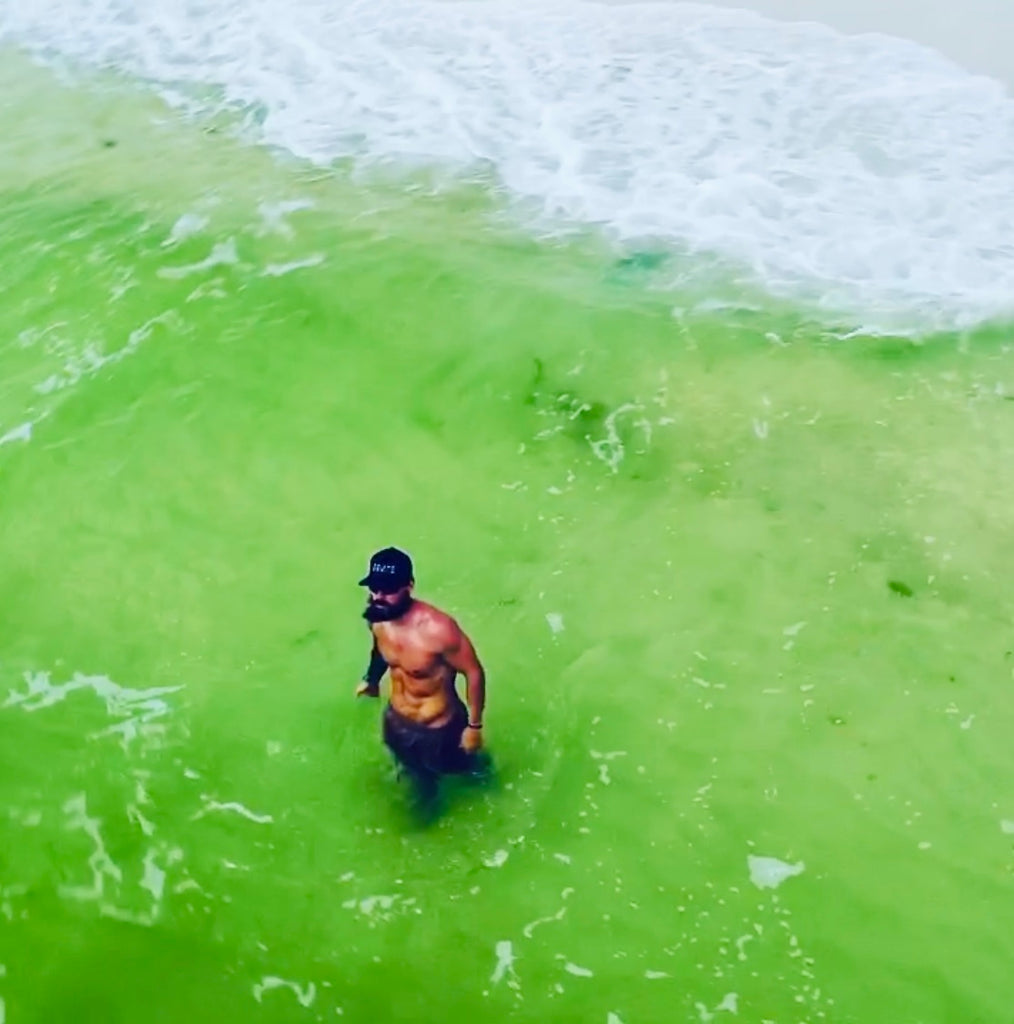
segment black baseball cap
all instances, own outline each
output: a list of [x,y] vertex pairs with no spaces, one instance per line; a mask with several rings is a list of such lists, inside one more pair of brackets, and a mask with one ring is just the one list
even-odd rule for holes
[[393,547],[389,547],[375,553],[371,558],[368,574],[358,582],[360,586],[365,586],[376,592],[394,592],[408,585],[413,579],[413,565],[411,559],[405,552]]

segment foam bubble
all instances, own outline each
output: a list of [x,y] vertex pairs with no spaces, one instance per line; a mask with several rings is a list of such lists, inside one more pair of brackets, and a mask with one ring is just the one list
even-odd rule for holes
[[0,446],[18,441],[30,441],[31,437],[33,424],[29,421],[21,424],[9,430],[0,437]]
[[285,218],[288,214],[311,209],[316,205],[309,199],[284,200],[276,203],[262,203],[258,208],[262,218],[261,233],[268,234],[278,234],[290,239],[295,235],[295,231]]
[[364,897],[347,899],[342,904],[343,909],[354,911],[363,917],[372,929],[376,924],[392,920],[396,916],[412,913],[421,914],[422,910],[413,896],[407,898],[397,895],[376,894]]
[[178,219],[171,230],[169,235],[162,243],[162,247],[174,247],[184,240],[202,231],[209,223],[209,219],[205,214],[185,213]]
[[321,265],[326,257],[322,254],[318,253],[302,259],[278,264],[273,263],[266,266],[262,272],[262,276],[276,277],[283,276],[296,270],[315,267]]
[[734,262],[775,294],[802,295],[829,310],[957,325],[1012,311],[1014,264],[1014,103],[999,82],[967,73],[927,48],[883,35],[844,36],[820,25],[776,22],[745,11],[678,3],[597,4],[580,2],[434,2],[430,0],[207,0],[180,4],[172,0],[37,0],[0,12],[0,38],[95,65],[117,67],[162,85],[168,99],[205,113],[227,105],[244,112],[258,138],[318,164],[342,158],[407,166],[434,163],[470,173],[491,171],[541,222],[597,224],[617,239],[664,241],[683,253],[709,253]]
[[776,888],[789,878],[801,874],[805,868],[805,864],[801,862],[794,864],[787,863],[776,858],[750,855],[747,858],[751,881],[759,888]]
[[525,925],[522,931],[525,938],[531,938],[535,928],[542,925],[562,920],[566,913],[566,907],[562,907],[556,914],[548,917],[539,918]]
[[197,820],[210,813],[217,812],[235,813],[257,824],[271,824],[275,820],[271,814],[260,814],[251,810],[241,803],[236,801],[219,802],[202,795],[203,806],[201,810],[195,813],[192,820]]
[[163,897],[167,873],[155,863],[156,851],[149,848],[144,860],[144,874],[139,886],[151,894],[152,898],[156,904],[160,903]]
[[304,986],[277,976],[264,976],[261,981],[253,986],[253,995],[258,1002],[262,1002],[265,993],[275,989],[285,988],[291,990],[300,1005],[308,1009],[315,1001],[317,992],[315,983],[311,982]]
[[514,967],[516,960],[513,950],[513,944],[509,939],[496,942],[494,950],[497,960],[496,964],[490,978],[491,983],[495,985],[506,978],[508,986],[514,988],[519,987]]
[[81,793],[65,802],[63,809],[67,817],[66,828],[73,831],[80,830],[91,840],[94,848],[88,859],[88,866],[92,876],[90,886],[62,884],[58,890],[64,897],[81,901],[94,901],[103,897],[108,879],[118,885],[123,881],[123,873],[119,866],[114,863],[108,853],[100,832],[101,820],[88,815],[86,794]]
[[716,1011],[723,1011],[735,1014],[738,1013],[738,997],[737,993],[728,993],[723,999],[721,1003],[716,1007]]
[[221,265],[236,265],[239,261],[235,240],[231,238],[224,242],[215,244],[210,253],[204,260],[192,264],[175,267],[163,267],[158,270],[158,276],[167,279],[180,279]]

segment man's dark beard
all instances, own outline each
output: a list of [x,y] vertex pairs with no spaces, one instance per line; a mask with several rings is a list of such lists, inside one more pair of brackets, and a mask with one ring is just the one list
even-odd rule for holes
[[392,605],[380,602],[369,602],[362,616],[369,622],[373,623],[397,620],[404,615],[412,604],[412,596],[406,592],[398,602]]

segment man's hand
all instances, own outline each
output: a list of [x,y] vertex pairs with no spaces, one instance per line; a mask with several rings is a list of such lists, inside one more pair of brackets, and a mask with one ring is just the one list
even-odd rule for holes
[[482,730],[467,726],[463,731],[460,743],[461,748],[467,753],[472,754],[478,752],[482,747]]
[[368,682],[364,680],[359,683],[354,694],[357,698],[363,696],[378,698],[380,693],[379,684],[373,686]]

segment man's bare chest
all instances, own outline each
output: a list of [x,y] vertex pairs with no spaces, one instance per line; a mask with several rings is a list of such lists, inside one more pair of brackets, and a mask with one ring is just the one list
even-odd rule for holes
[[390,668],[399,670],[417,678],[424,678],[432,675],[440,668],[442,661],[439,653],[431,647],[414,631],[402,629],[397,630],[377,628],[374,632],[378,650]]

